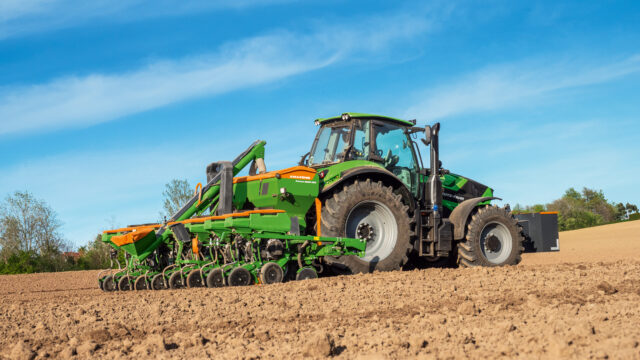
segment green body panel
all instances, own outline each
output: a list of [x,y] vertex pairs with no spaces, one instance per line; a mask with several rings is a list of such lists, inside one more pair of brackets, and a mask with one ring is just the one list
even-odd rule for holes
[[320,185],[322,189],[333,184],[337,182],[341,179],[341,174],[346,171],[356,168],[363,167],[371,167],[375,168],[384,169],[384,166],[376,162],[365,160],[353,160],[335,164],[328,167],[319,169],[318,171],[319,173],[326,170],[328,171],[322,180],[320,180]]

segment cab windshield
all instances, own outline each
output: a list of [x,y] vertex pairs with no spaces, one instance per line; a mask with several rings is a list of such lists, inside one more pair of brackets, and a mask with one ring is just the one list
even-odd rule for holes
[[309,166],[327,164],[341,161],[344,157],[348,148],[350,134],[351,128],[350,124],[344,124],[342,125],[324,126],[317,136],[310,153],[309,160]]

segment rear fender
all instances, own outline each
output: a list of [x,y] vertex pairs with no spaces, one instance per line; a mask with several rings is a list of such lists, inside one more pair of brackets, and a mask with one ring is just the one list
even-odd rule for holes
[[465,235],[465,230],[468,218],[471,213],[476,206],[481,203],[490,200],[503,200],[497,197],[478,197],[476,198],[468,199],[457,205],[451,213],[449,220],[454,226],[454,239],[459,240],[463,239]]

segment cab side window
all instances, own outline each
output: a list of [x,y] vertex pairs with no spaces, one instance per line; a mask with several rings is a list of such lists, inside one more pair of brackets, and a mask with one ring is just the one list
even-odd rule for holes
[[409,188],[414,189],[417,172],[415,159],[412,149],[412,143],[403,128],[390,124],[381,124],[374,123],[373,126],[375,150],[376,157],[381,160],[386,168],[400,178]]

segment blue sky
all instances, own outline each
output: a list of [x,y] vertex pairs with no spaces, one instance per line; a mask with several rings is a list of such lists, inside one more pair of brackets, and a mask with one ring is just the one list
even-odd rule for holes
[[602,189],[611,201],[640,203],[640,49],[640,3],[636,1],[583,2],[443,1],[230,1],[125,1],[5,0],[0,3],[0,196],[26,189],[53,206],[64,223],[63,234],[75,247],[83,244],[107,227],[158,220],[163,185],[174,178],[185,178],[194,183],[205,180],[205,165],[212,161],[230,159],[256,139],[268,141],[266,160],[269,169],[293,166],[310,145],[316,131],[313,119],[348,112],[368,112],[418,120],[419,125],[441,121],[441,156],[445,167],[493,187],[497,195],[512,204],[546,203],[561,196],[569,186]]

